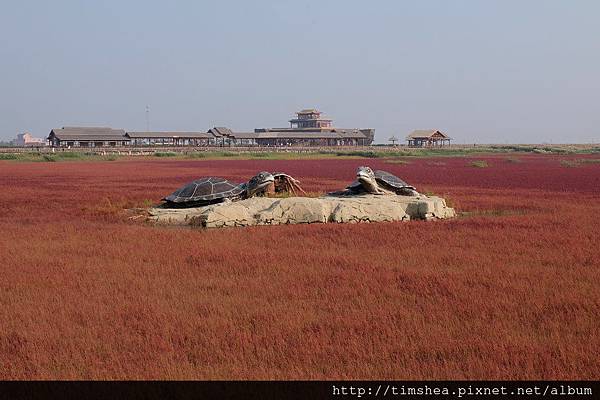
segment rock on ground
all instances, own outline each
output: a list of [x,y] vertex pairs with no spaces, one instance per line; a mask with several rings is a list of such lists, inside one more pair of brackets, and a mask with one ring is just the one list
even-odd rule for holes
[[326,196],[318,198],[299,197],[281,198],[273,198],[257,197],[241,201],[215,204],[203,207],[182,209],[152,208],[148,210],[148,220],[157,224],[170,225],[186,225],[210,228],[219,227],[313,223],[348,223],[394,221],[406,221],[412,219],[426,220],[451,218],[455,216],[454,209],[447,207],[444,199],[432,196],[428,197],[423,195],[414,197],[391,195],[366,195],[340,197]]

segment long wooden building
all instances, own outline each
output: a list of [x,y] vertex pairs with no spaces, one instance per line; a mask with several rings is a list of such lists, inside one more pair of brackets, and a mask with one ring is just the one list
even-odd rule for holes
[[270,147],[285,146],[359,146],[370,145],[374,138],[374,129],[339,128],[333,127],[331,119],[322,118],[320,111],[313,109],[306,109],[296,113],[296,117],[290,120],[290,127],[282,128],[258,128],[251,132],[235,132],[226,127],[214,127],[205,132],[197,132],[155,131],[151,132],[127,131],[105,127],[65,127],[58,129],[52,129],[47,139],[50,145],[54,147],[106,147],[129,146],[262,146]]
[[115,147],[126,146],[130,144],[130,140],[126,137],[124,129],[114,129],[107,127],[64,127],[59,129],[52,129],[47,139],[50,146],[57,147]]
[[205,132],[128,132],[124,135],[129,139],[129,143],[133,146],[169,146],[207,146],[211,144],[211,139],[214,138],[212,134]]

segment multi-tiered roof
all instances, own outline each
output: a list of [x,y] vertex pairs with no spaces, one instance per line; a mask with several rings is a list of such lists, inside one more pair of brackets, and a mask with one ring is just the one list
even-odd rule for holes
[[332,125],[332,119],[321,118],[322,112],[315,109],[305,109],[295,113],[297,117],[293,119],[289,120],[292,128],[300,129],[309,128],[330,128]]

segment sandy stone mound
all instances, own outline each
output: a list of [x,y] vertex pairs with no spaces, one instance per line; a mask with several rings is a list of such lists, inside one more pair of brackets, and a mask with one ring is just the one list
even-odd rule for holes
[[148,220],[162,225],[186,225],[210,228],[219,227],[313,223],[348,223],[394,221],[406,221],[412,219],[426,220],[451,218],[455,216],[454,209],[447,207],[443,198],[422,196],[412,197],[389,195],[366,195],[343,197],[326,196],[318,198],[297,197],[283,198],[273,198],[257,197],[237,202],[216,204],[203,207],[180,209],[154,208],[148,210],[149,215]]

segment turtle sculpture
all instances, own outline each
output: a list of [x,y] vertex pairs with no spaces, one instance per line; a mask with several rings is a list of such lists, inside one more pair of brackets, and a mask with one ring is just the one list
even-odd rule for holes
[[281,173],[272,174],[268,172],[263,171],[254,176],[247,182],[236,184],[220,177],[206,177],[190,182],[163,199],[166,202],[163,207],[170,208],[198,207],[228,201],[236,201],[246,199],[258,195],[262,195],[271,190],[276,192],[302,190],[298,184],[299,182],[287,174]]
[[386,194],[393,194],[407,196],[418,196],[419,194],[414,187],[408,184],[396,176],[388,172],[379,170],[374,171],[369,167],[362,166],[357,169],[356,176],[357,180],[350,184],[345,191],[332,193],[335,195],[353,195],[366,193],[379,195]]
[[284,192],[289,193],[296,195],[299,193],[306,194],[306,193],[300,186],[299,181],[289,175],[282,172],[275,172],[272,174],[274,178],[274,184],[273,189],[275,193],[280,193]]

